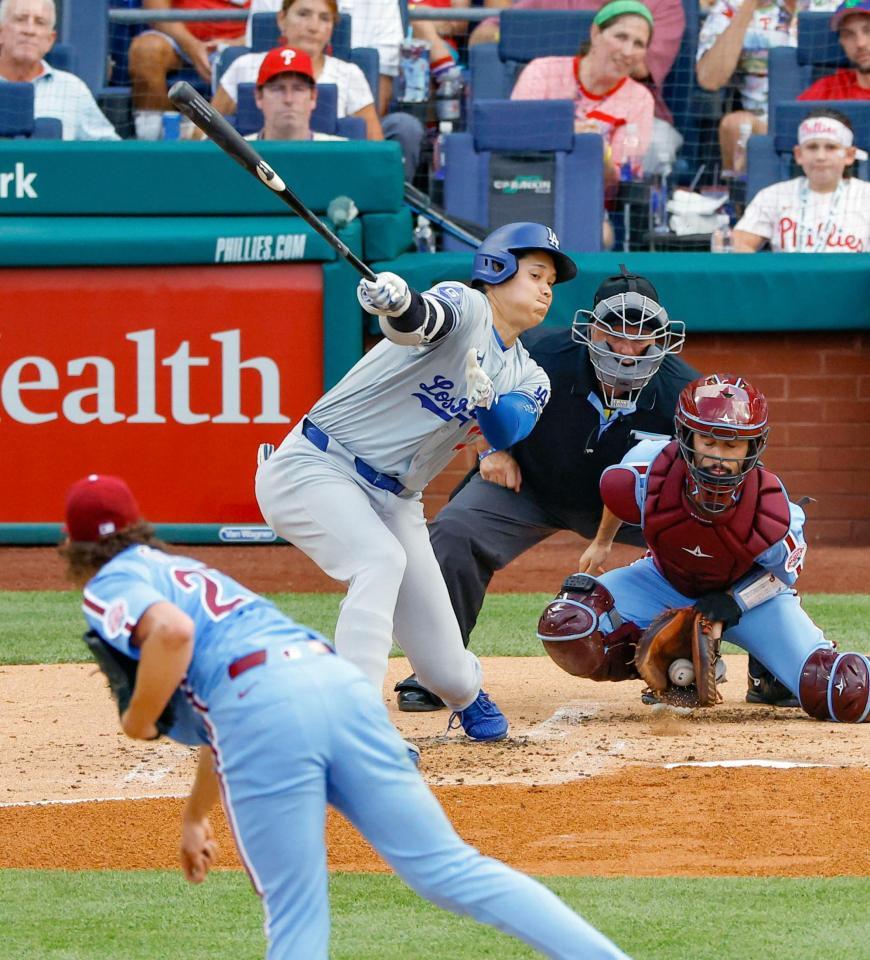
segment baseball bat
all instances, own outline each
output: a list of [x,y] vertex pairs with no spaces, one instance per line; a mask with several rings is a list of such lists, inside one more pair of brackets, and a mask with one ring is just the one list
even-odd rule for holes
[[268,187],[323,238],[328,244],[366,279],[375,280],[377,275],[361,260],[306,206],[275,171],[220,113],[216,110],[186,81],[177,81],[169,91],[169,100],[219,147],[253,176]]

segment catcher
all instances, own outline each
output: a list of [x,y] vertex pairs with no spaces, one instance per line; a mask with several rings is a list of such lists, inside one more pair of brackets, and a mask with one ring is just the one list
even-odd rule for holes
[[713,375],[693,381],[681,393],[675,418],[676,441],[643,441],[600,478],[604,505],[619,521],[641,525],[650,552],[637,562],[595,578],[580,574],[567,578],[558,597],[545,607],[537,633],[554,662],[571,674],[598,680],[644,679],[649,686],[643,699],[709,707],[720,699],[715,686],[725,677],[718,646],[722,637],[746,650],[798,699],[799,705],[815,719],[863,723],[870,712],[870,659],[859,653],[839,653],[803,610],[794,587],[807,549],[803,536],[804,510],[789,499],[779,478],[760,465],[769,435],[766,398],[742,377]]

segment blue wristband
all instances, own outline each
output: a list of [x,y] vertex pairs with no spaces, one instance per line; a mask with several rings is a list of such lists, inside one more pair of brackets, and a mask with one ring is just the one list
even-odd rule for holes
[[479,463],[480,462],[491,454],[497,452],[497,449],[494,447],[490,447],[487,449],[477,454]]

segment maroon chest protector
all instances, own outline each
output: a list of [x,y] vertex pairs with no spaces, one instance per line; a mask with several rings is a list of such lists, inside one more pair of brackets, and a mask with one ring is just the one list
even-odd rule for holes
[[686,494],[687,470],[676,442],[671,442],[650,466],[644,512],[643,531],[653,557],[660,571],[674,587],[691,598],[708,592],[725,590],[752,568],[754,558],[781,540],[789,530],[790,514],[788,501],[776,476],[759,467],[746,476],[738,503],[731,509],[705,519],[696,516]]

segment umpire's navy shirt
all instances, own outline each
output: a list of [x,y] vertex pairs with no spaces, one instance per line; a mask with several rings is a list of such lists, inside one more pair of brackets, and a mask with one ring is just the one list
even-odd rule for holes
[[591,393],[601,397],[598,381],[586,345],[573,342],[569,328],[553,331],[539,330],[523,335],[522,340],[534,360],[541,365],[550,378],[552,394],[531,434],[510,450],[521,468],[523,493],[530,493],[569,528],[573,516],[594,514],[599,517],[602,506],[599,490],[599,479],[605,467],[618,462],[637,441],[630,433],[635,430],[672,436],[678,396],[685,385],[700,375],[679,357],[668,354],[654,377],[641,392],[634,412],[618,417],[614,414],[602,432],[602,416],[588,398]]

